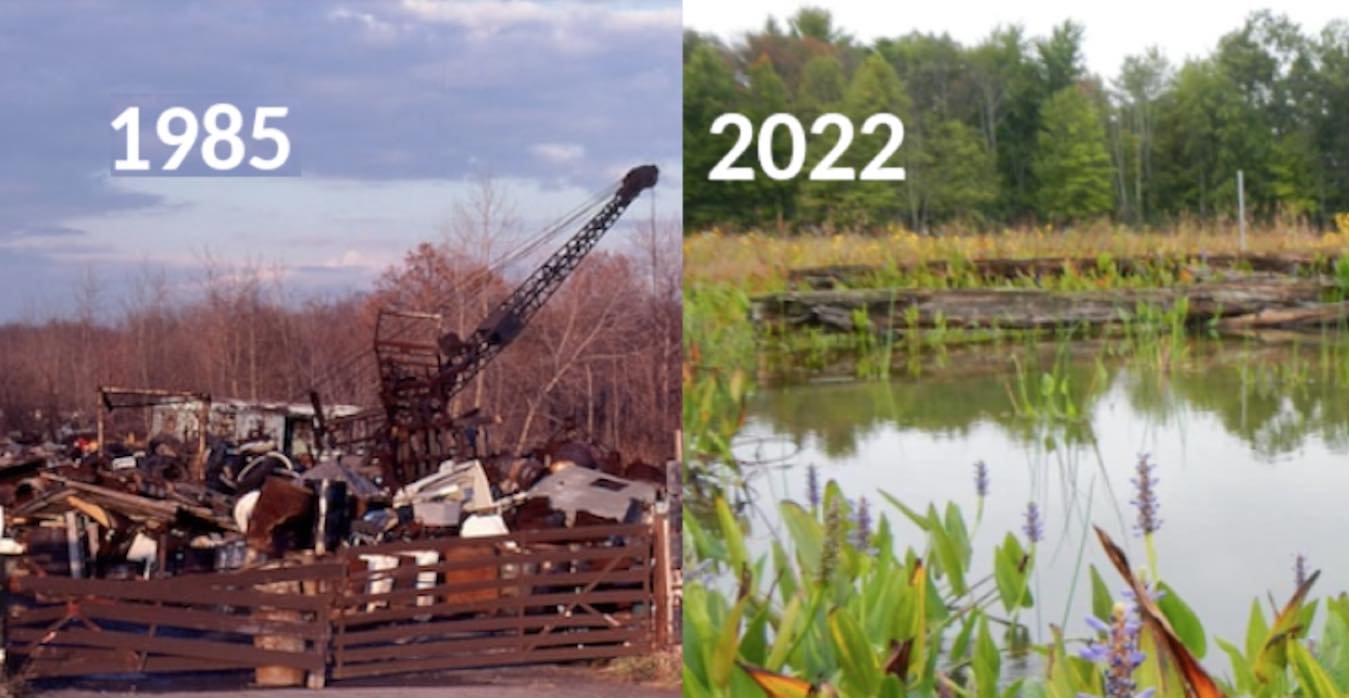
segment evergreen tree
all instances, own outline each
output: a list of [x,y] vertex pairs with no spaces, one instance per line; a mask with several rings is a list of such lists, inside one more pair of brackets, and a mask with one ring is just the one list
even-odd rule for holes
[[688,226],[699,227],[732,221],[737,211],[736,198],[742,188],[727,182],[708,181],[709,170],[725,155],[732,142],[729,136],[714,137],[710,132],[711,123],[722,113],[737,110],[737,90],[731,71],[718,50],[711,43],[701,42],[692,46],[684,74],[683,127],[684,146],[683,185],[686,201],[691,203],[685,207],[685,221]]
[[[869,135],[862,134],[862,126],[871,115],[887,113],[903,118],[909,111],[909,100],[902,82],[889,63],[878,53],[872,53],[856,71],[845,95],[842,113],[851,119],[856,129],[854,142],[839,162],[840,166],[854,166],[860,178],[861,170],[876,157],[892,136],[887,129],[882,128]],[[896,221],[905,207],[904,182],[860,181],[834,183],[838,202],[831,215],[832,220],[841,226],[865,229]],[[901,148],[886,165],[907,166],[905,147]]]
[[971,57],[972,79],[977,87],[979,123],[985,139],[994,154],[999,178],[999,195],[995,207],[998,216],[1004,220],[1022,218],[1031,214],[1034,210],[1030,165],[1038,132],[1039,96],[1038,69],[1027,41],[1019,27],[997,29],[975,49]]
[[797,94],[794,111],[801,119],[808,127],[820,114],[837,110],[841,104],[846,90],[847,83],[842,64],[831,55],[813,57],[804,67],[802,79]]
[[1113,208],[1112,167],[1106,144],[1106,135],[1099,115],[1090,97],[1078,86],[1068,86],[1053,94],[1043,105],[1041,111],[1041,126],[1032,167],[1037,187],[1037,202],[1041,216],[1045,219],[1057,223],[1108,214]]
[[1045,95],[1053,95],[1061,90],[1078,82],[1084,75],[1082,48],[1083,26],[1070,20],[1056,26],[1049,37],[1037,45],[1040,60],[1042,84]]
[[[772,62],[765,56],[754,63],[749,70],[748,115],[753,123],[760,126],[773,114],[789,112],[789,102],[787,88],[775,71]],[[788,180],[775,180],[760,171],[753,184],[756,219],[760,222],[773,221],[780,233],[784,230],[786,219],[793,214],[797,182],[805,178],[804,174]],[[780,167],[785,167],[792,157],[792,145],[790,136],[785,127],[778,127],[773,134],[773,160]],[[756,153],[758,139],[763,135],[756,135]]]
[[[806,64],[793,111],[799,116],[807,129],[823,114],[841,112],[847,85],[843,67],[834,56],[817,56]],[[808,175],[824,155],[834,147],[838,136],[836,130],[830,129],[823,134],[809,136],[804,179],[798,186],[798,220],[809,225],[819,225],[827,223],[837,194],[841,189],[837,183],[808,180]]]
[[914,175],[907,186],[922,189],[924,229],[928,222],[948,220],[974,222],[983,220],[987,208],[996,200],[998,193],[997,175],[993,155],[984,145],[974,130],[958,120],[948,119],[932,128],[928,141],[931,163],[927,169]]

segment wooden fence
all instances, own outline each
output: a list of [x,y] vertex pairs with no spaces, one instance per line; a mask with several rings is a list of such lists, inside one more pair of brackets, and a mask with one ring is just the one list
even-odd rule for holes
[[27,576],[11,579],[6,615],[5,644],[7,657],[24,677],[170,672],[278,667],[322,675],[329,650],[331,600],[343,570],[341,564],[327,563],[248,571],[133,581]]
[[653,538],[650,526],[602,526],[530,532],[490,538],[425,541],[346,549],[342,553],[349,563],[347,581],[334,612],[333,675],[335,679],[414,671],[610,657],[650,652],[652,643],[653,569]]
[[420,671],[607,658],[646,653],[669,639],[668,564],[667,526],[657,523],[523,532],[487,538],[446,538],[347,548],[319,562],[268,569],[128,581],[26,576],[10,580],[4,643],[10,668],[27,677],[249,669],[306,675],[311,687],[332,680]]

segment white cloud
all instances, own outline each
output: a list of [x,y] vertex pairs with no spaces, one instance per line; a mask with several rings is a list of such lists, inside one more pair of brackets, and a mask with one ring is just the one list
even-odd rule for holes
[[374,42],[379,43],[391,41],[398,37],[398,27],[393,24],[384,21],[367,12],[360,12],[341,7],[330,12],[328,16],[331,21],[352,21],[362,25],[364,37]]
[[552,164],[565,164],[577,161],[585,156],[585,148],[579,144],[565,143],[539,143],[530,148],[531,153],[539,159]]
[[327,259],[321,262],[316,266],[333,269],[361,269],[371,271],[375,271],[385,268],[395,261],[395,255],[375,255],[354,249],[348,248],[340,256]]
[[682,28],[682,13],[677,7],[646,8],[636,7],[616,7],[610,3],[558,2],[543,3],[530,0],[403,0],[402,6],[405,11],[424,21],[452,23],[466,29],[474,39],[489,39],[505,31],[526,25],[551,26],[553,38],[560,42],[586,40],[588,32],[611,31],[624,33],[654,30],[680,32]]

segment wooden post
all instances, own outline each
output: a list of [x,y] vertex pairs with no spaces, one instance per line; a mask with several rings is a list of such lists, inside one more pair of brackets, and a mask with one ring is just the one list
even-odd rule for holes
[[655,608],[656,640],[658,649],[668,647],[672,644],[672,601],[673,597],[669,538],[670,534],[670,524],[668,514],[660,513],[654,517],[653,524],[654,531],[655,577]]
[[321,628],[321,637],[314,641],[316,650],[325,658],[323,669],[318,671],[309,671],[306,676],[306,686],[311,689],[323,689],[326,684],[328,661],[331,655],[332,633],[331,615],[332,611],[332,580],[325,576],[311,580],[303,580],[301,584],[303,593],[307,595],[323,597],[326,601],[315,614]]
[[1237,171],[1239,239],[1240,251],[1244,257],[1246,251],[1246,227],[1244,197],[1244,173],[1241,169]]

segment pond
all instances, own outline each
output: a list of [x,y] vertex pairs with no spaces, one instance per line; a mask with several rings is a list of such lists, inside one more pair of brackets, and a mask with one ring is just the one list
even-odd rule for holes
[[888,515],[900,546],[921,545],[916,527],[882,500],[882,489],[913,507],[957,502],[972,520],[976,505],[974,462],[986,461],[991,483],[980,526],[973,534],[975,579],[991,571],[993,546],[1009,530],[1021,534],[1027,502],[1036,501],[1046,522],[1033,587],[1037,606],[1026,618],[1036,639],[1046,639],[1048,624],[1064,625],[1069,637],[1084,637],[1091,604],[1087,564],[1094,564],[1116,592],[1124,586],[1091,536],[1088,522],[1103,526],[1140,569],[1146,561],[1142,539],[1135,533],[1134,476],[1137,459],[1146,453],[1156,465],[1162,527],[1155,536],[1161,576],[1204,620],[1211,656],[1219,655],[1212,636],[1241,642],[1252,598],[1286,600],[1293,591],[1295,556],[1304,554],[1309,568],[1324,571],[1312,597],[1349,589],[1349,555],[1345,555],[1349,477],[1349,344],[1331,340],[1282,342],[1205,340],[1188,343],[1181,358],[1151,359],[1111,357],[1107,351],[1058,351],[1058,358],[1013,360],[1007,356],[951,356],[946,368],[882,381],[823,381],[759,388],[736,448],[750,466],[752,539],[762,547],[778,526],[775,504],[783,498],[806,501],[808,467],[816,466],[821,483],[833,478],[852,501],[866,498],[873,516]]

